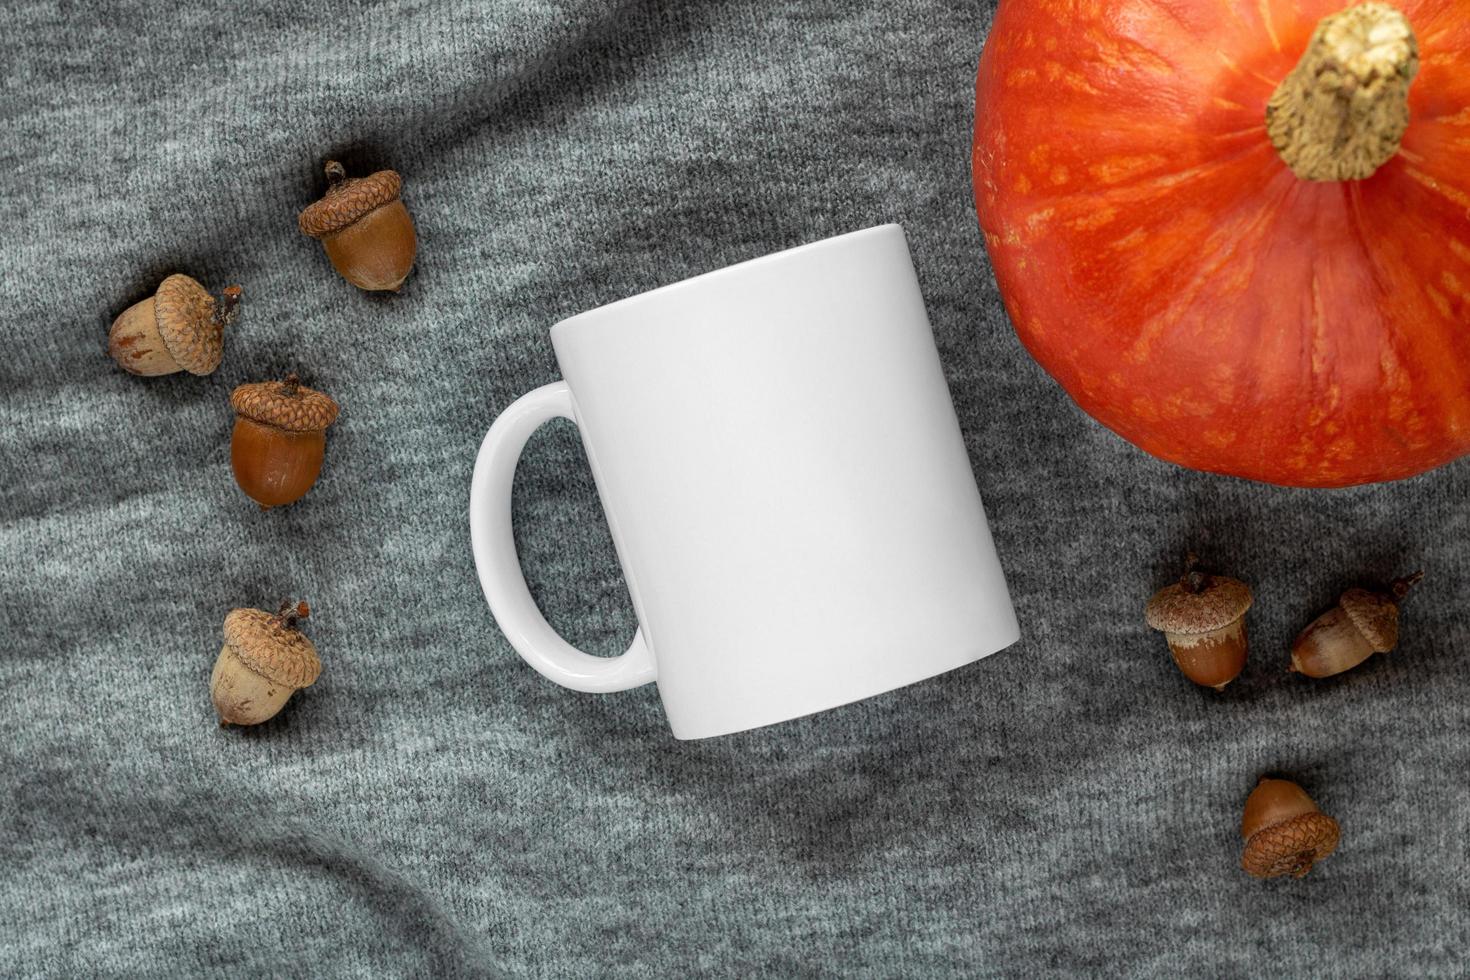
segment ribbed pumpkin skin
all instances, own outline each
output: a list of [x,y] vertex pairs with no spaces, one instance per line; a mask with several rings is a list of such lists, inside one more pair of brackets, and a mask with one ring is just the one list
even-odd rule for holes
[[1088,413],[1147,452],[1185,466],[1285,485],[1328,487],[1396,479],[1423,472],[1470,452],[1470,7],[1462,0],[1397,0],[1418,36],[1422,69],[1410,92],[1411,120],[1399,154],[1366,181],[1317,184],[1297,179],[1272,147],[1265,129],[1266,100],[1301,58],[1319,20],[1350,5],[1341,0],[1002,0],[979,66],[973,169],[977,209],[992,263],[1012,321],[1026,347]]

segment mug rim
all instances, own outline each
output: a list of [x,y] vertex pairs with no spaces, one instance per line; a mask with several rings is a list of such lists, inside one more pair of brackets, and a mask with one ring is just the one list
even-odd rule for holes
[[550,332],[554,335],[610,312],[617,311],[737,273],[748,271],[753,267],[779,262],[809,251],[817,250],[856,239],[894,230],[902,232],[902,225],[896,221],[880,224],[790,247],[689,277],[685,279],[646,290],[564,318],[553,325]]

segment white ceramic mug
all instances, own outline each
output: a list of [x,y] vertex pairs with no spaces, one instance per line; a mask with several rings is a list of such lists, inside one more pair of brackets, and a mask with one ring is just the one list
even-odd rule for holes
[[[528,393],[503,411],[483,440],[472,479],[470,520],[475,561],[491,611],[514,648],[544,676],[575,691],[610,692],[656,681],[676,738],[715,736],[786,720],[881,693],[976,661],[1013,643],[1020,635],[944,377],[903,230],[885,225],[774,254],[604,306],[557,323],[550,333],[564,380]],[[518,562],[511,526],[512,480],[520,451],[538,426],[560,416],[578,425],[640,626],[625,654],[595,657],[571,647],[547,623],[532,599]]]

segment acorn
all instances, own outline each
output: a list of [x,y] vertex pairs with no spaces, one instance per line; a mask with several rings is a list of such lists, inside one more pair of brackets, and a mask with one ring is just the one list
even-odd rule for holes
[[1148,602],[1145,612],[1146,620],[1151,627],[1164,633],[1170,650],[1179,669],[1196,684],[1221,690],[1240,674],[1246,661],[1248,644],[1245,615],[1252,604],[1252,592],[1243,582],[1227,576],[1207,574],[1196,570],[1197,558],[1190,554],[1185,574],[1178,583],[1159,590]]
[[1289,874],[1298,878],[1305,876],[1316,862],[1332,854],[1340,840],[1340,829],[1336,820],[1323,813],[1300,786],[1289,780],[1263,777],[1246,801],[1241,828],[1242,835],[1246,842],[1242,858],[1242,869],[1257,878],[1269,878]]
[[109,331],[108,354],[125,370],[135,375],[156,376],[185,371],[197,375],[208,375],[217,368],[222,359],[223,331],[235,319],[242,290],[238,285],[225,288],[217,301],[194,278],[176,273],[163,280],[153,295],[131,306],[115,319]]
[[324,457],[325,431],[335,420],[340,409],[335,401],[324,393],[301,385],[294,372],[281,381],[240,385],[229,398],[237,416],[231,439],[231,462],[236,482],[263,510],[296,502],[312,487],[318,477]]
[[1292,643],[1290,671],[1316,678],[1323,678],[1344,672],[1360,664],[1374,654],[1390,652],[1398,643],[1399,606],[1407,593],[1424,578],[1422,571],[1395,580],[1385,591],[1352,588],[1343,593],[1334,607],[1321,615],[1303,630]]
[[302,233],[321,240],[334,267],[345,279],[360,289],[398,291],[412,268],[416,254],[416,236],[412,218],[400,198],[401,178],[397,172],[385,169],[363,178],[347,178],[344,166],[336,161],[328,161],[324,169],[330,185],[323,197],[299,213],[298,223]]
[[234,609],[224,620],[224,643],[214,666],[210,682],[211,696],[222,726],[259,724],[275,716],[295,692],[313,684],[320,675],[321,664],[314,645],[297,628],[298,621],[309,617],[310,607],[304,602],[293,605],[288,599],[274,615],[258,609]]

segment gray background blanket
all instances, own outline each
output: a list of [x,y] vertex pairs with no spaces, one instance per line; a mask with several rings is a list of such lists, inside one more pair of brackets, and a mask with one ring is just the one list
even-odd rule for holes
[[[6,345],[0,363],[0,581],[5,631],[0,750],[0,975],[279,974],[598,976],[1454,975],[1470,942],[1466,509],[1470,463],[1400,484],[1338,492],[1291,491],[1187,472],[1148,458],[1085,418],[1026,355],[1009,329],[977,232],[968,175],[974,70],[994,5],[980,0],[706,0],[493,0],[87,6],[66,1],[6,3],[0,175]],[[891,219],[904,223],[1026,638],[1007,652],[933,681],[793,723],[703,743],[673,741],[652,688],[600,698],[559,690],[521,663],[494,627],[471,568],[465,500],[477,441],[501,407],[557,374],[546,331],[559,317],[721,265]],[[622,649],[635,626],[576,431],[561,423],[536,436],[518,474],[516,519],[526,572],[551,620],[575,642],[606,654]],[[262,514],[234,487],[228,463],[231,387],[293,369],[341,400],[322,482],[297,506]],[[340,281],[294,215],[319,194],[323,158],[401,170],[421,239],[419,266],[400,297],[367,297]],[[219,730],[205,689],[227,609],[305,596],[326,672],[274,722],[254,730]],[[1190,547],[1255,585],[1254,657],[1240,680],[1218,696],[1184,682],[1140,611]],[[214,376],[127,377],[101,353],[109,320],[175,270],[246,289],[243,313]],[[1406,609],[1402,649],[1339,679],[1314,683],[1285,675],[1286,643],[1343,586],[1423,567],[1429,575]],[[1344,827],[1341,851],[1304,881],[1255,882],[1239,871],[1238,811],[1258,774],[1294,775]]]

